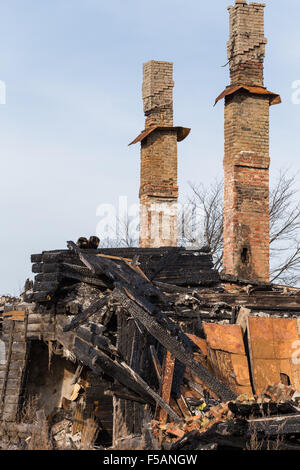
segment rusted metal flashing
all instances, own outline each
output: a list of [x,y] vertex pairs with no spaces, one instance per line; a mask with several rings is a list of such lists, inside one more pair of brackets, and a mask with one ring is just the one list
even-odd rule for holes
[[252,94],[269,96],[270,98],[270,106],[273,105],[280,104],[281,102],[281,98],[278,94],[268,91],[267,88],[258,86],[238,85],[236,86],[232,86],[228,87],[217,97],[215,101],[215,105],[222,99],[230,95],[235,93],[240,90],[244,90],[247,91]]
[[158,131],[163,130],[173,130],[177,132],[177,141],[180,142],[184,140],[189,134],[191,130],[190,128],[179,127],[165,126],[153,126],[141,132],[137,138],[132,141],[129,145],[129,146],[141,142],[148,136],[155,131],[158,130]]

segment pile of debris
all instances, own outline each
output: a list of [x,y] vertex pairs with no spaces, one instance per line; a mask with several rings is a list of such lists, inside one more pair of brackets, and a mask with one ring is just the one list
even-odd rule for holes
[[196,405],[194,400],[187,400],[189,408],[193,410],[194,415],[179,423],[171,423],[163,424],[158,421],[152,421],[153,433],[162,448],[166,450],[220,450],[224,449],[259,450],[300,450],[300,395],[291,387],[287,387],[282,384],[278,384],[273,386],[269,386],[263,394],[258,398],[241,395],[236,400],[224,404],[211,400],[199,402],[196,407],[191,405]]
[[[32,256],[33,270],[36,274],[34,285],[24,295],[25,304],[5,306],[3,314],[3,339],[13,352],[14,333],[31,348],[23,353],[23,379],[18,404],[40,393],[39,414],[44,411],[54,448],[82,448],[84,439],[97,446],[125,449],[246,448],[253,445],[253,435],[262,448],[278,445],[279,435],[281,448],[297,447],[300,433],[300,417],[296,391],[300,392],[299,368],[289,360],[293,341],[299,340],[298,317],[300,311],[299,292],[267,284],[221,278],[212,268],[211,256],[205,252],[175,248],[112,250],[83,249],[69,241],[69,250],[59,250]],[[3,406],[11,407],[10,371],[14,364],[7,359],[1,397]],[[285,393],[280,399],[265,391],[266,385],[281,383]],[[12,415],[5,412],[7,422]],[[19,325],[15,331],[12,327],[13,323]],[[21,344],[17,342],[20,357]],[[93,439],[85,437],[92,433]]]

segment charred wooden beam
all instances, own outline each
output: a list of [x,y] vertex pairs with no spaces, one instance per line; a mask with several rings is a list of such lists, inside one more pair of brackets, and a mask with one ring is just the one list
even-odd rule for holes
[[74,351],[78,359],[84,363],[96,373],[100,374],[104,373],[120,382],[120,383],[134,392],[137,393],[149,403],[156,402],[167,411],[171,419],[177,421],[181,420],[169,405],[165,403],[157,393],[151,389],[145,381],[123,361],[121,363],[113,360],[103,352],[95,349],[89,344],[77,337],[75,341]]
[[[173,379],[175,364],[175,357],[167,350],[165,357],[163,367],[161,382],[161,397],[166,403],[170,404],[171,393],[172,389]],[[161,409],[159,415],[159,420],[162,424],[166,424],[168,415],[164,409]]]
[[127,261],[120,259],[119,262],[114,261],[108,257],[104,257],[86,254],[81,251],[72,241],[68,242],[68,247],[76,252],[81,260],[92,272],[101,276],[105,275],[109,280],[114,282],[115,284],[120,283],[127,285],[134,285],[137,291],[142,295],[148,298],[154,297],[167,304],[169,301],[165,295],[150,282],[142,272],[132,266],[129,266]]
[[49,292],[49,294],[55,292],[58,288],[60,283],[56,282],[42,281],[44,282],[35,282],[33,287],[33,291],[36,292]]
[[257,403],[251,405],[240,403],[229,403],[228,406],[231,412],[236,416],[245,418],[256,417],[276,416],[283,415],[294,414],[298,414],[298,410],[289,402],[285,403],[280,403],[271,402],[259,404]]
[[95,314],[101,310],[106,304],[107,303],[110,296],[111,295],[106,295],[94,303],[88,308],[81,313],[75,316],[72,320],[70,324],[65,326],[63,331],[66,332],[73,330],[78,327],[81,323],[85,322],[91,315]]
[[280,293],[280,294],[272,292],[268,293],[264,292],[265,293],[257,292],[252,295],[248,295],[245,293],[232,294],[226,293],[203,293],[199,292],[198,294],[201,302],[201,307],[212,307],[218,303],[223,303],[232,306],[242,306],[254,310],[265,311],[267,310],[274,311],[300,312],[300,295],[289,295]]
[[86,326],[79,327],[77,331],[77,336],[87,342],[91,343],[92,345],[97,347],[103,351],[112,355],[113,356],[118,356],[117,348],[112,344],[108,338],[102,335],[103,331],[107,328],[104,327],[100,328],[97,324],[93,323]]
[[178,252],[180,249],[173,247],[175,248],[170,248],[162,257],[155,267],[153,271],[149,277],[150,280],[154,280],[157,275],[170,263],[173,258],[177,258]]
[[285,415],[274,417],[251,419],[248,421],[249,425],[248,434],[249,438],[253,432],[267,436],[285,436],[289,435],[300,434],[300,414],[299,414],[285,416]]
[[114,396],[117,398],[142,404],[146,404],[147,403],[144,399],[133,393],[131,393],[125,388],[121,386],[115,385],[114,385],[110,387],[104,392],[104,395]]
[[[118,287],[113,294],[115,299],[119,301],[121,306],[125,309],[135,318],[140,321],[151,335],[156,339],[182,363],[187,367],[198,377],[203,381],[205,385],[222,399],[226,401],[234,400],[237,396],[229,388],[218,380],[201,364],[193,359],[193,355],[186,345],[190,343],[189,339],[180,329],[177,325],[174,325],[173,333],[176,332],[177,336],[172,336],[167,329],[159,324],[153,313],[151,316],[147,311],[147,306],[143,308],[132,300],[134,297]],[[166,318],[161,313],[160,323]],[[166,324],[170,324],[168,318]],[[142,303],[139,298],[139,303]]]
[[159,360],[157,354],[155,347],[152,345],[150,345],[150,352],[153,363],[158,381],[159,384],[161,384],[162,370],[162,368]]

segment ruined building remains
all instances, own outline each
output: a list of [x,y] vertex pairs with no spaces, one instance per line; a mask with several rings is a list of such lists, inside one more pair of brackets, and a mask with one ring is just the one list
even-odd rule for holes
[[225,97],[225,136],[224,181],[225,188],[224,201],[224,245],[223,268],[225,273],[248,279],[265,281],[269,281],[269,167],[270,163],[269,148],[269,106],[280,102],[280,97],[268,91],[263,85],[263,65],[267,40],[264,36],[264,3],[248,3],[244,0],[238,0],[235,5],[228,8],[230,17],[230,39],[228,43],[228,55],[231,83],[217,100]]
[[231,36],[228,46],[231,84],[217,99],[225,98],[225,186],[224,273],[214,270],[212,256],[207,249],[187,249],[177,246],[177,142],[185,138],[190,130],[173,126],[172,63],[151,61],[145,64],[143,92],[146,128],[132,143],[141,142],[141,214],[140,247],[98,249],[97,237],[68,242],[65,248],[31,255],[34,285],[28,284],[23,295],[17,299],[0,298],[0,443],[29,446],[43,433],[46,442],[55,449],[99,448],[164,450],[215,449],[245,449],[252,445],[262,449],[300,449],[300,289],[269,283],[269,105],[280,102],[280,97],[263,87],[263,60],[266,41],[263,30],[263,5],[240,0],[230,9]]
[[144,103],[145,123],[145,129],[133,143],[141,142],[141,157],[140,190],[139,194],[140,200],[140,248],[154,248],[166,246],[177,246],[178,238],[177,220],[178,216],[177,204],[178,196],[177,173],[177,142],[183,140],[191,130],[180,127],[173,127],[173,64],[169,62],[151,61],[144,64],[143,69],[144,80],[142,90],[142,95]]

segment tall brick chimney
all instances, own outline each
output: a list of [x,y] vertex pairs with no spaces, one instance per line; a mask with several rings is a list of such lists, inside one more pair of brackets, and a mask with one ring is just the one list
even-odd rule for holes
[[151,248],[165,246],[177,246],[178,237],[177,230],[177,203],[178,197],[177,174],[177,142],[182,140],[189,134],[190,129],[179,127],[173,127],[173,62],[150,61],[144,64],[143,71],[144,78],[142,92],[144,104],[144,111],[146,119],[145,129],[131,144],[141,142],[141,162],[140,185],[140,248]]
[[279,95],[269,92],[263,85],[263,64],[267,40],[264,36],[264,3],[253,3],[247,4],[246,0],[236,0],[235,5],[228,8],[230,17],[230,39],[228,43],[228,54],[231,84],[217,99],[225,98],[225,145],[224,168],[224,241],[223,272],[245,279],[264,281],[269,281],[269,166],[270,162],[269,151],[269,106],[281,102]]

